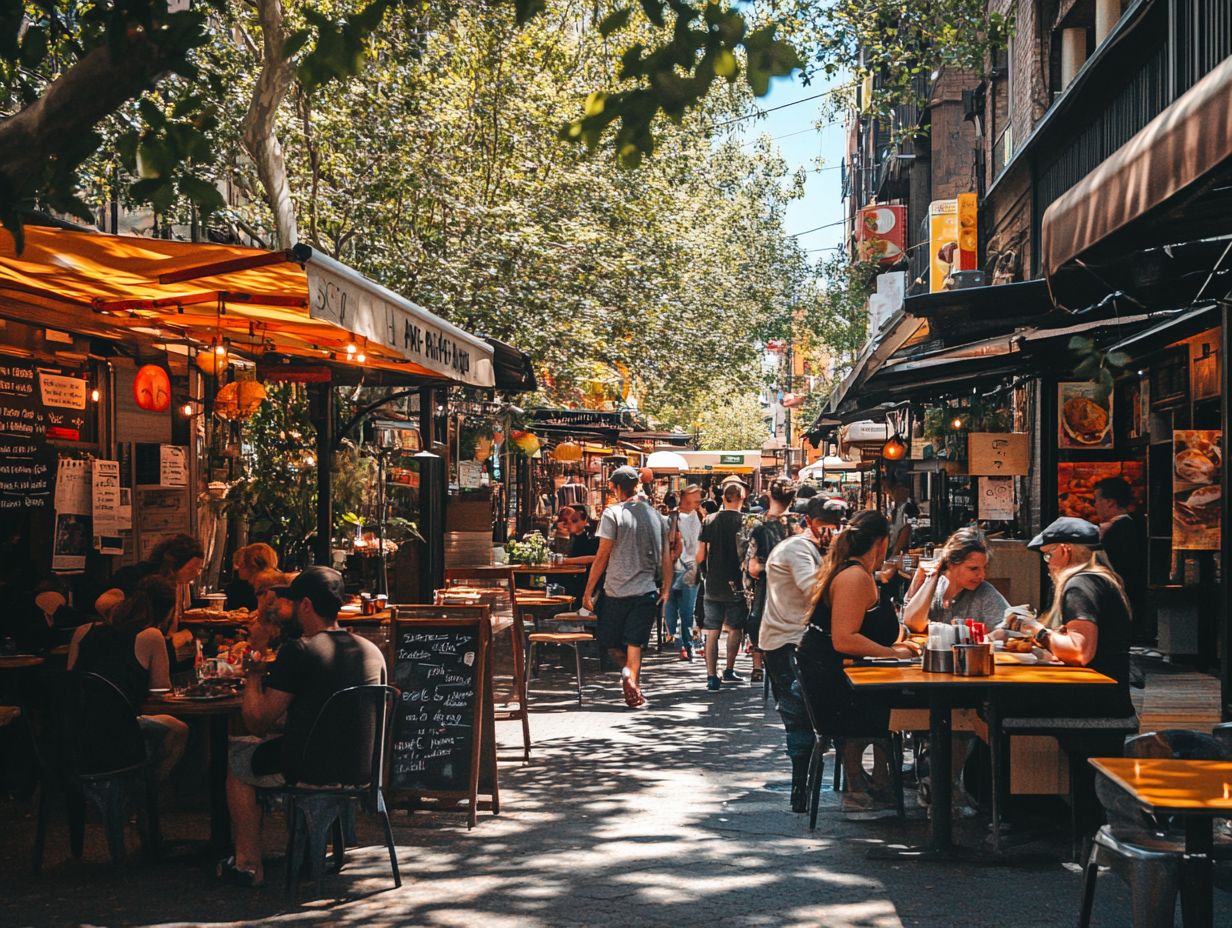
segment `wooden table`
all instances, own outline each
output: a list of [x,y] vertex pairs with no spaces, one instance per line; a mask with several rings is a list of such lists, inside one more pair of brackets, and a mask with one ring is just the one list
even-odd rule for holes
[[[545,575],[565,575],[586,573],[590,569],[588,565],[565,565],[561,564],[555,565],[544,564],[540,565],[532,565],[519,564],[511,566],[512,571],[516,574]],[[506,571],[511,567],[506,567]]]
[[208,718],[209,765],[208,769],[210,817],[210,833],[209,848],[211,852],[223,852],[231,844],[231,828],[226,793],[226,782],[229,764],[229,728],[231,719],[241,711],[242,697],[238,695],[223,699],[195,701],[158,698],[150,699],[141,708],[141,713],[148,715],[167,715],[182,719]]
[[[869,856],[921,859],[952,859],[956,854],[952,833],[952,755],[951,710],[957,706],[977,705],[986,700],[989,706],[988,718],[990,746],[996,753],[1001,739],[996,694],[1006,690],[1036,687],[1116,685],[1115,680],[1089,668],[1062,666],[1033,666],[997,661],[995,674],[984,677],[973,677],[944,673],[925,673],[918,663],[909,665],[853,665],[845,668],[845,674],[851,686],[859,692],[884,693],[902,696],[905,705],[912,705],[922,693],[927,701],[930,725],[931,811],[927,844],[922,848],[874,849]],[[1000,815],[998,791],[994,789],[992,798],[994,837],[996,842]],[[993,763],[998,763],[999,755],[994,752]]]
[[46,662],[42,656],[27,654],[17,654],[15,655],[4,655],[0,656],[0,670],[19,670],[32,668],[40,666]]
[[1213,848],[1213,818],[1232,815],[1232,762],[1170,759],[1091,758],[1091,765],[1132,796],[1148,814],[1180,816],[1185,826],[1182,891],[1185,896],[1186,927],[1211,928],[1213,920],[1212,856]]

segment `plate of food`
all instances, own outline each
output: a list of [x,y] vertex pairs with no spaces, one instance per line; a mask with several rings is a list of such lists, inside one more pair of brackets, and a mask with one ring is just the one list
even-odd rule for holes
[[177,691],[163,694],[161,698],[166,701],[173,702],[209,702],[233,698],[237,695],[234,687],[215,682],[194,684]]
[[1078,445],[1096,446],[1102,443],[1111,426],[1111,419],[1108,408],[1085,396],[1074,396],[1065,401],[1062,411],[1062,426],[1067,436]]
[[1189,525],[1212,525],[1217,524],[1221,508],[1222,490],[1217,486],[1206,486],[1192,491],[1183,491],[1176,494],[1174,510],[1177,519]]
[[1174,461],[1175,476],[1180,480],[1189,483],[1201,485],[1210,485],[1217,482],[1221,463],[1221,453],[1218,447],[1208,442],[1191,446],[1177,452]]

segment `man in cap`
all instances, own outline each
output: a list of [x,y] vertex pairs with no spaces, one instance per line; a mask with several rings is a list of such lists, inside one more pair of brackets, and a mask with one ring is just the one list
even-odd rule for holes
[[[376,645],[339,627],[336,619],[345,597],[342,576],[330,567],[312,566],[300,573],[287,587],[276,588],[277,595],[293,605],[290,625],[302,628],[302,637],[284,643],[267,675],[259,654],[246,662],[247,678],[242,707],[243,720],[252,737],[232,738],[226,793],[234,831],[235,855],[218,862],[216,873],[221,880],[243,886],[262,885],[261,816],[256,789],[297,782],[299,762],[318,713],[336,691],[353,686],[385,682],[385,660]],[[285,729],[276,730],[285,715]]]
[[640,671],[643,649],[648,645],[651,628],[670,591],[673,569],[667,522],[645,500],[638,497],[640,474],[632,466],[621,466],[611,473],[608,484],[620,501],[604,510],[598,527],[599,548],[591,568],[583,598],[583,607],[594,610],[594,593],[603,577],[603,593],[598,610],[597,638],[621,669],[622,686],[627,706],[635,708],[646,703],[640,688]]

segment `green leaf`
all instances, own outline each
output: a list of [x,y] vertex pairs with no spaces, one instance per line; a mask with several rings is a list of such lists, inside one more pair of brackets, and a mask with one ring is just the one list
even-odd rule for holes
[[1068,344],[1068,349],[1072,352],[1083,354],[1089,354],[1095,350],[1095,344],[1094,340],[1088,337],[1075,335],[1070,340]]

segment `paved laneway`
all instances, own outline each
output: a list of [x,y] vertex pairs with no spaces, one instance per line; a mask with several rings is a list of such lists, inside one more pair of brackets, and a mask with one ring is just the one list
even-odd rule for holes
[[[648,708],[632,713],[619,703],[615,686],[590,685],[582,711],[567,700],[568,678],[551,669],[532,724],[536,744],[532,765],[502,768],[503,814],[484,814],[470,833],[459,815],[398,816],[396,830],[405,881],[401,891],[389,891],[388,864],[379,846],[357,852],[341,876],[328,879],[328,900],[289,909],[282,900],[280,864],[270,866],[270,887],[252,892],[218,886],[200,870],[184,864],[134,865],[122,881],[108,871],[97,828],[91,828],[85,863],[69,861],[59,823],[44,878],[26,879],[33,825],[24,808],[10,803],[1,812],[7,833],[0,869],[0,925],[245,923],[460,926],[824,926],[862,928],[913,926],[1048,926],[1073,924],[1078,895],[1078,874],[1055,860],[1000,867],[870,862],[864,852],[874,843],[920,837],[925,823],[917,809],[907,830],[893,821],[874,824],[843,821],[830,793],[816,834],[809,834],[805,817],[788,812],[786,793],[766,788],[788,781],[776,714],[762,703],[760,686],[731,687],[715,695],[704,691],[704,670],[662,658],[653,659],[647,675]],[[1128,926],[1125,887],[1110,875],[1100,882],[1095,924]],[[171,815],[168,829],[180,837],[204,821],[200,815]],[[284,833],[279,821],[267,836],[271,855],[280,854]],[[511,745],[515,726],[501,724],[500,738]],[[370,826],[360,836],[376,840]]]

